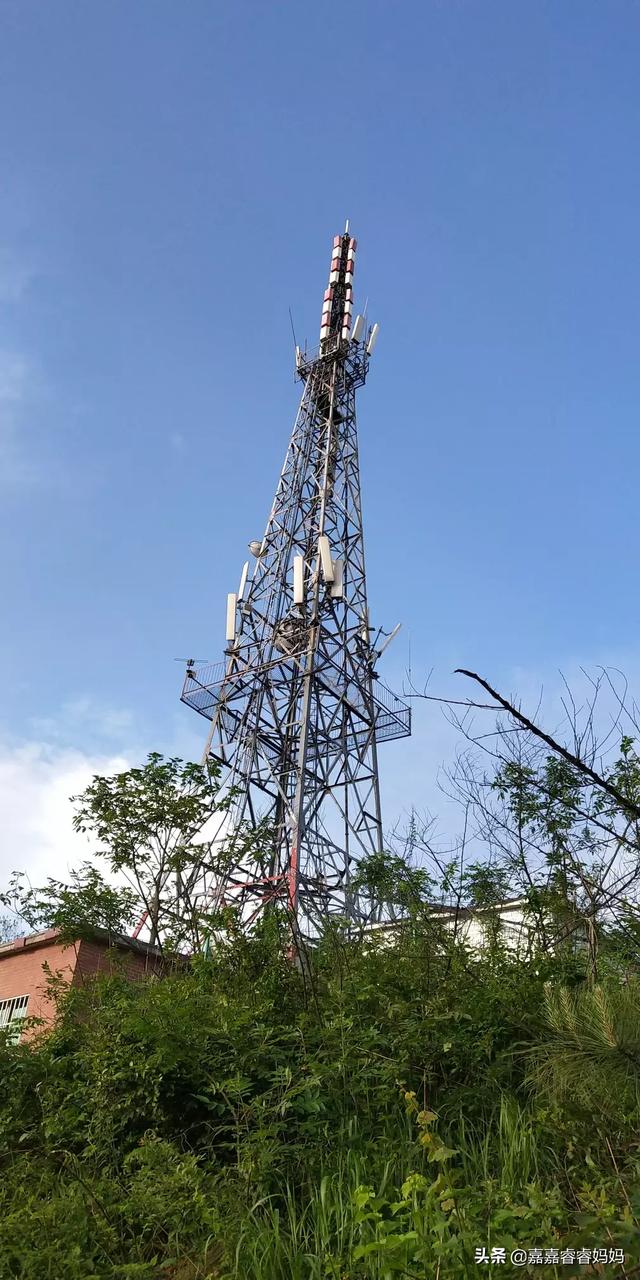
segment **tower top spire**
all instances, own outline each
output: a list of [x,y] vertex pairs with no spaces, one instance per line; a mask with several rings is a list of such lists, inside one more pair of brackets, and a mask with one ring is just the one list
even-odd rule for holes
[[353,305],[353,281],[357,241],[349,235],[349,220],[347,220],[344,234],[334,236],[331,259],[328,286],[324,294],[320,334],[321,353],[325,353],[330,347],[332,339],[339,341],[349,339],[351,332]]

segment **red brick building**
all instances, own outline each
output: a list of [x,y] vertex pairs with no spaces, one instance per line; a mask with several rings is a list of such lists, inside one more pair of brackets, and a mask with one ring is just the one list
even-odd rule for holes
[[[26,1017],[42,1018],[45,1025],[51,1025],[55,1016],[55,1005],[47,993],[47,976],[45,966],[54,974],[58,974],[71,985],[79,986],[88,978],[99,972],[121,971],[134,980],[150,972],[159,973],[163,964],[160,950],[144,942],[98,929],[92,931],[91,940],[80,940],[70,943],[61,941],[58,929],[50,929],[41,933],[23,937],[0,945],[0,1028],[10,1027],[13,1039],[19,1040],[21,1022]],[[26,1039],[40,1028],[25,1030]]]

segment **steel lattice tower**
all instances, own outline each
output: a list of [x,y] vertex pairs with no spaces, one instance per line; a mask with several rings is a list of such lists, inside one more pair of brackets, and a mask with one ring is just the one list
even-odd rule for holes
[[308,931],[320,914],[337,913],[362,922],[377,916],[375,905],[350,892],[350,879],[360,858],[383,851],[377,743],[410,734],[410,710],[380,682],[374,669],[381,650],[369,624],[356,416],[356,390],[364,384],[377,334],[359,315],[351,325],[355,242],[347,231],[334,239],[328,289],[324,294],[319,350],[311,355],[296,348],[296,372],[305,387],[263,539],[249,544],[254,567],[244,564],[238,593],[228,597],[226,661],[215,668],[188,664],[181,700],[212,721],[205,754],[224,765],[229,784],[238,790],[231,817],[235,826],[267,823],[272,836],[268,867],[241,855],[210,894],[217,903],[237,903],[248,923],[270,902],[284,902]]

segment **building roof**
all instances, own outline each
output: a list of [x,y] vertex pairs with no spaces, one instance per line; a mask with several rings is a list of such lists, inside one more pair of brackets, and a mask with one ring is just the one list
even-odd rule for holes
[[[161,958],[163,953],[159,948],[139,939],[92,926],[88,928],[85,935],[90,940],[104,945],[132,951],[148,956]],[[38,948],[62,941],[61,929],[52,928],[41,932],[23,936],[0,945],[0,960],[8,956],[27,949]]]
[[442,904],[431,904],[429,910],[434,914],[452,915],[456,913],[460,916],[474,916],[478,914],[500,912],[527,908],[528,903],[526,898],[518,897],[519,898],[501,900],[493,904],[481,905],[462,905],[458,903]]

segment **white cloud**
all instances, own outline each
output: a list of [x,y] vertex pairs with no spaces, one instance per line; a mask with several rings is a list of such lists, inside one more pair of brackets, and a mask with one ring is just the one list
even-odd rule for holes
[[[96,774],[109,776],[143,762],[151,747],[141,740],[145,729],[129,709],[105,706],[92,696],[80,695],[66,701],[54,716],[31,719],[21,740],[0,730],[0,888],[5,886],[12,871],[25,871],[34,885],[43,883],[48,876],[66,880],[70,871],[92,855],[90,840],[73,832],[73,808],[69,798],[82,792]],[[202,748],[200,737],[176,718],[167,742],[159,746],[166,756],[177,754],[186,759],[199,759]]]
[[145,752],[136,741],[134,718],[129,710],[102,706],[94,697],[78,696],[67,701],[55,716],[30,720],[22,738],[0,731],[0,886],[5,886],[12,871],[26,871],[33,884],[43,883],[48,876],[65,879],[71,869],[91,855],[91,845],[85,836],[79,836],[72,830],[73,808],[69,797],[82,793],[95,774],[109,775],[124,770],[145,756]]
[[86,859],[91,849],[86,837],[77,835],[72,826],[73,809],[69,798],[79,793],[87,786],[94,774],[110,774],[129,767],[129,761],[123,754],[90,754],[77,750],[34,741],[18,745],[0,744],[0,811],[3,815],[0,827],[0,884],[5,884],[12,871],[27,871],[32,884],[42,883],[49,876],[66,878],[70,869]]

